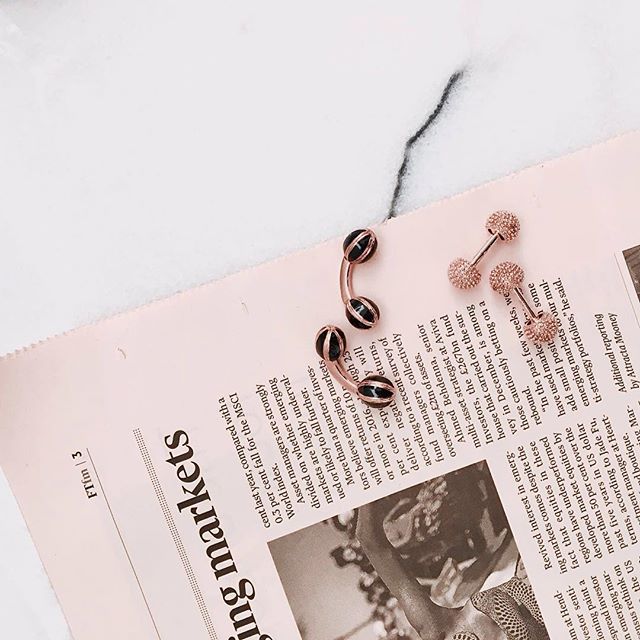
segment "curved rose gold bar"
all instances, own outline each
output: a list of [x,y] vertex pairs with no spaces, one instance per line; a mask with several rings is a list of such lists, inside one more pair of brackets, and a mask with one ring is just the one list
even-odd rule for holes
[[343,258],[340,269],[340,291],[343,304],[347,305],[350,300],[355,297],[353,293],[353,273],[352,264]]
[[354,380],[350,377],[342,366],[339,361],[335,361],[325,360],[328,369],[330,373],[344,388],[357,397],[359,398],[358,387]]

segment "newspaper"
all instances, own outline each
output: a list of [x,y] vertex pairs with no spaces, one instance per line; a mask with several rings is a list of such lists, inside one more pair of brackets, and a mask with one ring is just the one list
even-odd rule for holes
[[[394,380],[397,400],[386,409],[370,409],[342,388],[314,352],[314,333],[326,322],[347,327],[336,281],[342,243],[338,240],[63,335],[4,358],[0,363],[0,458],[75,639],[318,640],[421,637],[430,640],[640,639],[640,228],[639,133],[633,133],[473,190],[378,227],[379,251],[357,274],[358,288],[379,303],[382,321],[371,331],[348,330],[345,364],[356,379],[374,371]],[[486,282],[492,264],[513,259],[526,270],[526,295],[558,318],[560,331],[552,344],[536,347],[523,337],[524,316],[516,298],[495,294]],[[452,288],[445,274],[451,258],[472,253],[485,239],[484,218],[498,208],[517,212],[523,226],[518,240],[495,249],[483,263],[484,281],[469,292]]]

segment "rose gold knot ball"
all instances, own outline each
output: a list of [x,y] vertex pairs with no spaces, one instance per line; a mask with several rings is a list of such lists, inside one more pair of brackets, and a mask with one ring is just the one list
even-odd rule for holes
[[536,344],[540,344],[550,342],[556,337],[558,330],[558,322],[554,315],[548,311],[544,311],[539,313],[537,317],[527,320],[524,326],[524,333],[527,338]]
[[469,289],[474,287],[481,281],[481,275],[477,268],[471,265],[470,261],[463,258],[457,258],[449,264],[447,275],[451,284],[460,289]]
[[520,266],[512,262],[503,262],[494,267],[491,272],[489,278],[489,283],[493,290],[504,295],[507,294],[517,287],[520,286],[524,279],[524,271]]
[[496,211],[489,216],[485,225],[486,229],[492,234],[497,233],[503,241],[510,242],[516,238],[520,229],[520,224],[516,215],[508,211]]

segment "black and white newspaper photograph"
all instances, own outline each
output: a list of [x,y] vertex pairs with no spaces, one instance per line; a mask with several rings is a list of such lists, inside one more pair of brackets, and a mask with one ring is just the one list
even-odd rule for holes
[[303,640],[362,640],[373,637],[391,639],[442,638],[460,640],[543,640],[548,638],[543,619],[487,464],[483,461],[432,479],[270,542],[269,546]]
[[640,245],[639,245],[623,250],[623,256],[633,283],[638,298],[640,299]]

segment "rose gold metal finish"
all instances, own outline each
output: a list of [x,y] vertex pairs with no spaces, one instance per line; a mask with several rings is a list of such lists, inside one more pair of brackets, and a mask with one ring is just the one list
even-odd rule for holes
[[558,330],[558,321],[549,311],[540,311],[535,318],[529,318],[526,322],[524,328],[525,336],[534,343],[540,344],[552,341],[556,337]]
[[[394,385],[387,379],[376,374],[368,376],[357,382],[350,376],[341,360],[346,348],[346,344],[342,338],[342,332],[334,326],[328,325],[321,328],[316,335],[316,342],[323,332],[326,334],[322,343],[322,357],[331,376],[344,388],[370,407],[381,408],[389,405],[394,400],[396,391]],[[331,341],[333,336],[337,338],[340,356],[331,360]],[[385,391],[387,395],[368,395],[364,392],[371,389]]]
[[515,239],[519,233],[520,229],[520,224],[516,215],[508,211],[500,211],[493,212],[486,221],[485,227],[490,234],[497,234],[504,242],[509,242]]
[[538,310],[532,307],[520,286],[524,279],[524,271],[520,266],[512,262],[503,262],[494,267],[490,274],[490,285],[495,291],[504,295],[514,292],[522,305],[527,316],[523,329],[525,336],[536,344],[540,344],[552,341],[558,333],[558,322],[555,316],[548,311]]
[[448,266],[448,278],[452,285],[461,289],[467,289],[475,287],[481,281],[481,275],[477,266],[498,240],[509,242],[516,238],[520,229],[518,218],[513,213],[506,211],[496,211],[488,217],[485,226],[490,236],[471,260],[457,258]]
[[357,384],[348,374],[342,365],[339,360],[331,361],[325,358],[327,368],[332,376],[347,390],[354,395],[360,397]]
[[492,289],[497,292],[506,295],[524,282],[524,271],[520,266],[512,262],[502,262],[493,268],[489,277],[489,282]]
[[529,302],[525,296],[521,288],[519,286],[514,288],[514,292],[520,301],[524,308],[527,314],[531,318],[538,316],[538,312],[532,308]]
[[347,304],[349,300],[355,297],[353,293],[353,274],[352,263],[343,258],[340,269],[340,291],[343,304]]
[[492,234],[470,262],[470,266],[475,267],[482,259],[500,237],[497,233]]
[[458,288],[463,289],[469,289],[474,287],[481,281],[481,274],[469,261],[463,258],[457,258],[448,266],[448,278],[451,283]]

